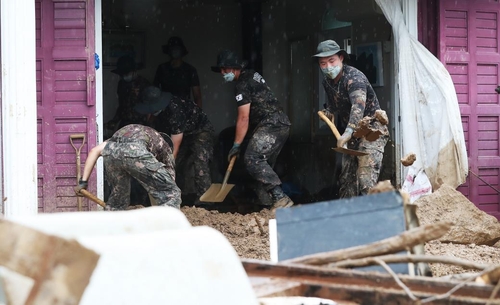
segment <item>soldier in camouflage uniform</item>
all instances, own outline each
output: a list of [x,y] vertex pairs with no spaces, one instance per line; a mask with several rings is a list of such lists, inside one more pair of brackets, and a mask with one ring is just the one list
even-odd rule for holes
[[110,129],[120,128],[129,124],[145,124],[145,116],[138,113],[134,110],[134,106],[141,101],[140,95],[144,88],[150,85],[149,81],[137,73],[135,61],[132,57],[126,55],[119,58],[117,62],[117,68],[111,71],[121,76],[118,85],[117,92],[119,104],[113,119],[107,123]]
[[112,137],[91,150],[86,160],[83,174],[76,189],[78,195],[81,188],[86,189],[88,185],[88,179],[99,156],[103,156],[104,165],[111,188],[111,193],[106,206],[106,210],[124,210],[129,206],[130,184],[130,178],[135,178],[148,192],[155,200],[158,205],[179,208],[181,203],[181,193],[175,182],[175,163],[171,147],[171,140],[166,134],[162,134],[149,127],[131,123],[115,132]]
[[238,156],[240,152],[240,146],[243,141],[248,130],[254,130],[244,155],[244,163],[248,172],[270,195],[273,207],[290,207],[294,202],[284,193],[281,187],[281,181],[273,169],[276,160],[288,137],[291,124],[287,116],[283,111],[277,99],[261,75],[253,70],[242,70],[247,64],[239,60],[236,54],[229,50],[225,50],[218,53],[217,66],[212,66],[212,71],[222,74],[226,82],[236,81],[235,97],[238,108],[238,113],[234,143],[228,155],[228,161],[233,156]]
[[379,101],[370,83],[365,75],[357,69],[344,63],[350,57],[334,40],[327,40],[320,43],[314,56],[318,58],[320,68],[324,75],[323,85],[328,98],[327,108],[322,111],[331,120],[334,114],[338,114],[339,118],[346,128],[343,134],[337,142],[337,146],[367,152],[367,156],[354,156],[346,154],[342,154],[342,170],[340,176],[340,198],[347,198],[365,194],[377,183],[383,158],[384,149],[389,137],[387,126],[382,126],[384,135],[372,142],[362,138],[353,138],[352,135],[361,119],[366,116],[373,116],[376,110],[380,109]]
[[[150,125],[160,132],[164,132],[171,135],[173,143],[173,154],[176,160],[177,168],[178,181],[181,181],[190,169],[194,169],[194,185],[197,198],[204,194],[211,184],[211,180],[210,163],[213,158],[213,147],[214,129],[206,114],[191,100],[184,100],[169,93],[163,92],[157,87],[151,86],[145,89],[142,97],[143,103],[137,105],[136,110],[141,113],[150,115],[149,121]],[[193,164],[190,164],[187,159],[192,160]]]

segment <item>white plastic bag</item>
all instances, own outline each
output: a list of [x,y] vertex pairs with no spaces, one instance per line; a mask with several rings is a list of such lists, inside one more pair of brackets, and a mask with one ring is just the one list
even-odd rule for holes
[[407,192],[410,196],[410,202],[412,203],[422,196],[427,195],[432,193],[432,186],[425,172],[422,168],[418,169],[413,166],[408,167],[408,172],[403,183],[402,190]]

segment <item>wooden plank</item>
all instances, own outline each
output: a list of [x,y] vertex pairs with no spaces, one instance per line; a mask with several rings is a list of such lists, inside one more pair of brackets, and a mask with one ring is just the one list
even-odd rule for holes
[[[391,289],[394,293],[403,291],[391,275],[387,274],[371,272],[365,272],[353,270],[333,269],[294,264],[276,264],[269,262],[245,259],[242,262],[248,276],[254,276],[279,278],[310,285],[318,289],[323,285],[331,286],[336,285],[342,285],[343,290],[352,289],[357,289],[362,286],[369,287],[376,291],[383,289]],[[445,294],[459,284],[464,285],[453,293],[454,297],[480,298],[484,304],[493,292],[494,286],[490,285],[484,285],[473,283],[463,283],[459,281],[444,281],[439,279],[422,277],[413,277],[405,275],[398,275],[399,279],[415,294],[426,295],[434,295]],[[403,303],[377,302],[370,303],[368,302],[362,304],[415,304],[407,301]],[[339,298],[339,296],[329,297],[323,294],[318,294],[317,297],[332,298]],[[313,296],[310,291],[306,291],[305,296]],[[447,303],[441,304],[457,304],[459,303]],[[339,299],[344,299],[341,295]]]

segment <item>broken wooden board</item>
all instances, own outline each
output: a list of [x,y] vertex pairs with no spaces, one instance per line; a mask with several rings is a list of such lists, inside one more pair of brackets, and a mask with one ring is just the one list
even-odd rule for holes
[[[276,264],[264,261],[243,259],[242,263],[249,277],[267,277],[280,285],[273,288],[262,289],[254,285],[257,297],[284,296],[310,296],[334,300],[340,304],[344,301],[353,302],[359,304],[417,304],[395,280],[391,275],[375,272],[365,272],[353,270],[333,269],[294,264]],[[459,281],[444,281],[439,279],[424,277],[413,277],[406,275],[398,275],[399,279],[417,299],[434,298],[429,304],[451,304],[458,305],[485,304],[493,293],[495,287],[491,285],[483,285],[475,283],[466,283]],[[458,285],[462,285],[459,289],[448,295],[445,295]],[[500,304],[500,300],[496,297],[491,304]],[[291,283],[288,287],[287,281]]]
[[[31,286],[24,305],[35,304],[39,305],[50,304],[78,304],[89,282],[100,256],[95,252],[84,247],[75,240],[69,240],[41,232],[9,221],[4,219],[0,219],[0,265],[23,276],[33,279],[32,288]],[[9,283],[3,283],[6,287]],[[9,278],[3,277],[4,281]]]

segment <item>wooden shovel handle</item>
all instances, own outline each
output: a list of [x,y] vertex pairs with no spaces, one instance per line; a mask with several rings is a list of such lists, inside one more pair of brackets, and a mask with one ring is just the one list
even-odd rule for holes
[[226,172],[223,181],[223,185],[226,185],[231,171],[232,171],[234,165],[236,160],[236,155],[234,155],[231,159]]
[[106,205],[106,203],[90,192],[85,189],[80,189],[79,193],[85,197],[93,201],[103,207],[107,206]]
[[333,122],[329,120],[326,116],[322,111],[318,111],[318,114],[321,119],[329,126],[336,138],[338,140],[341,136]]

